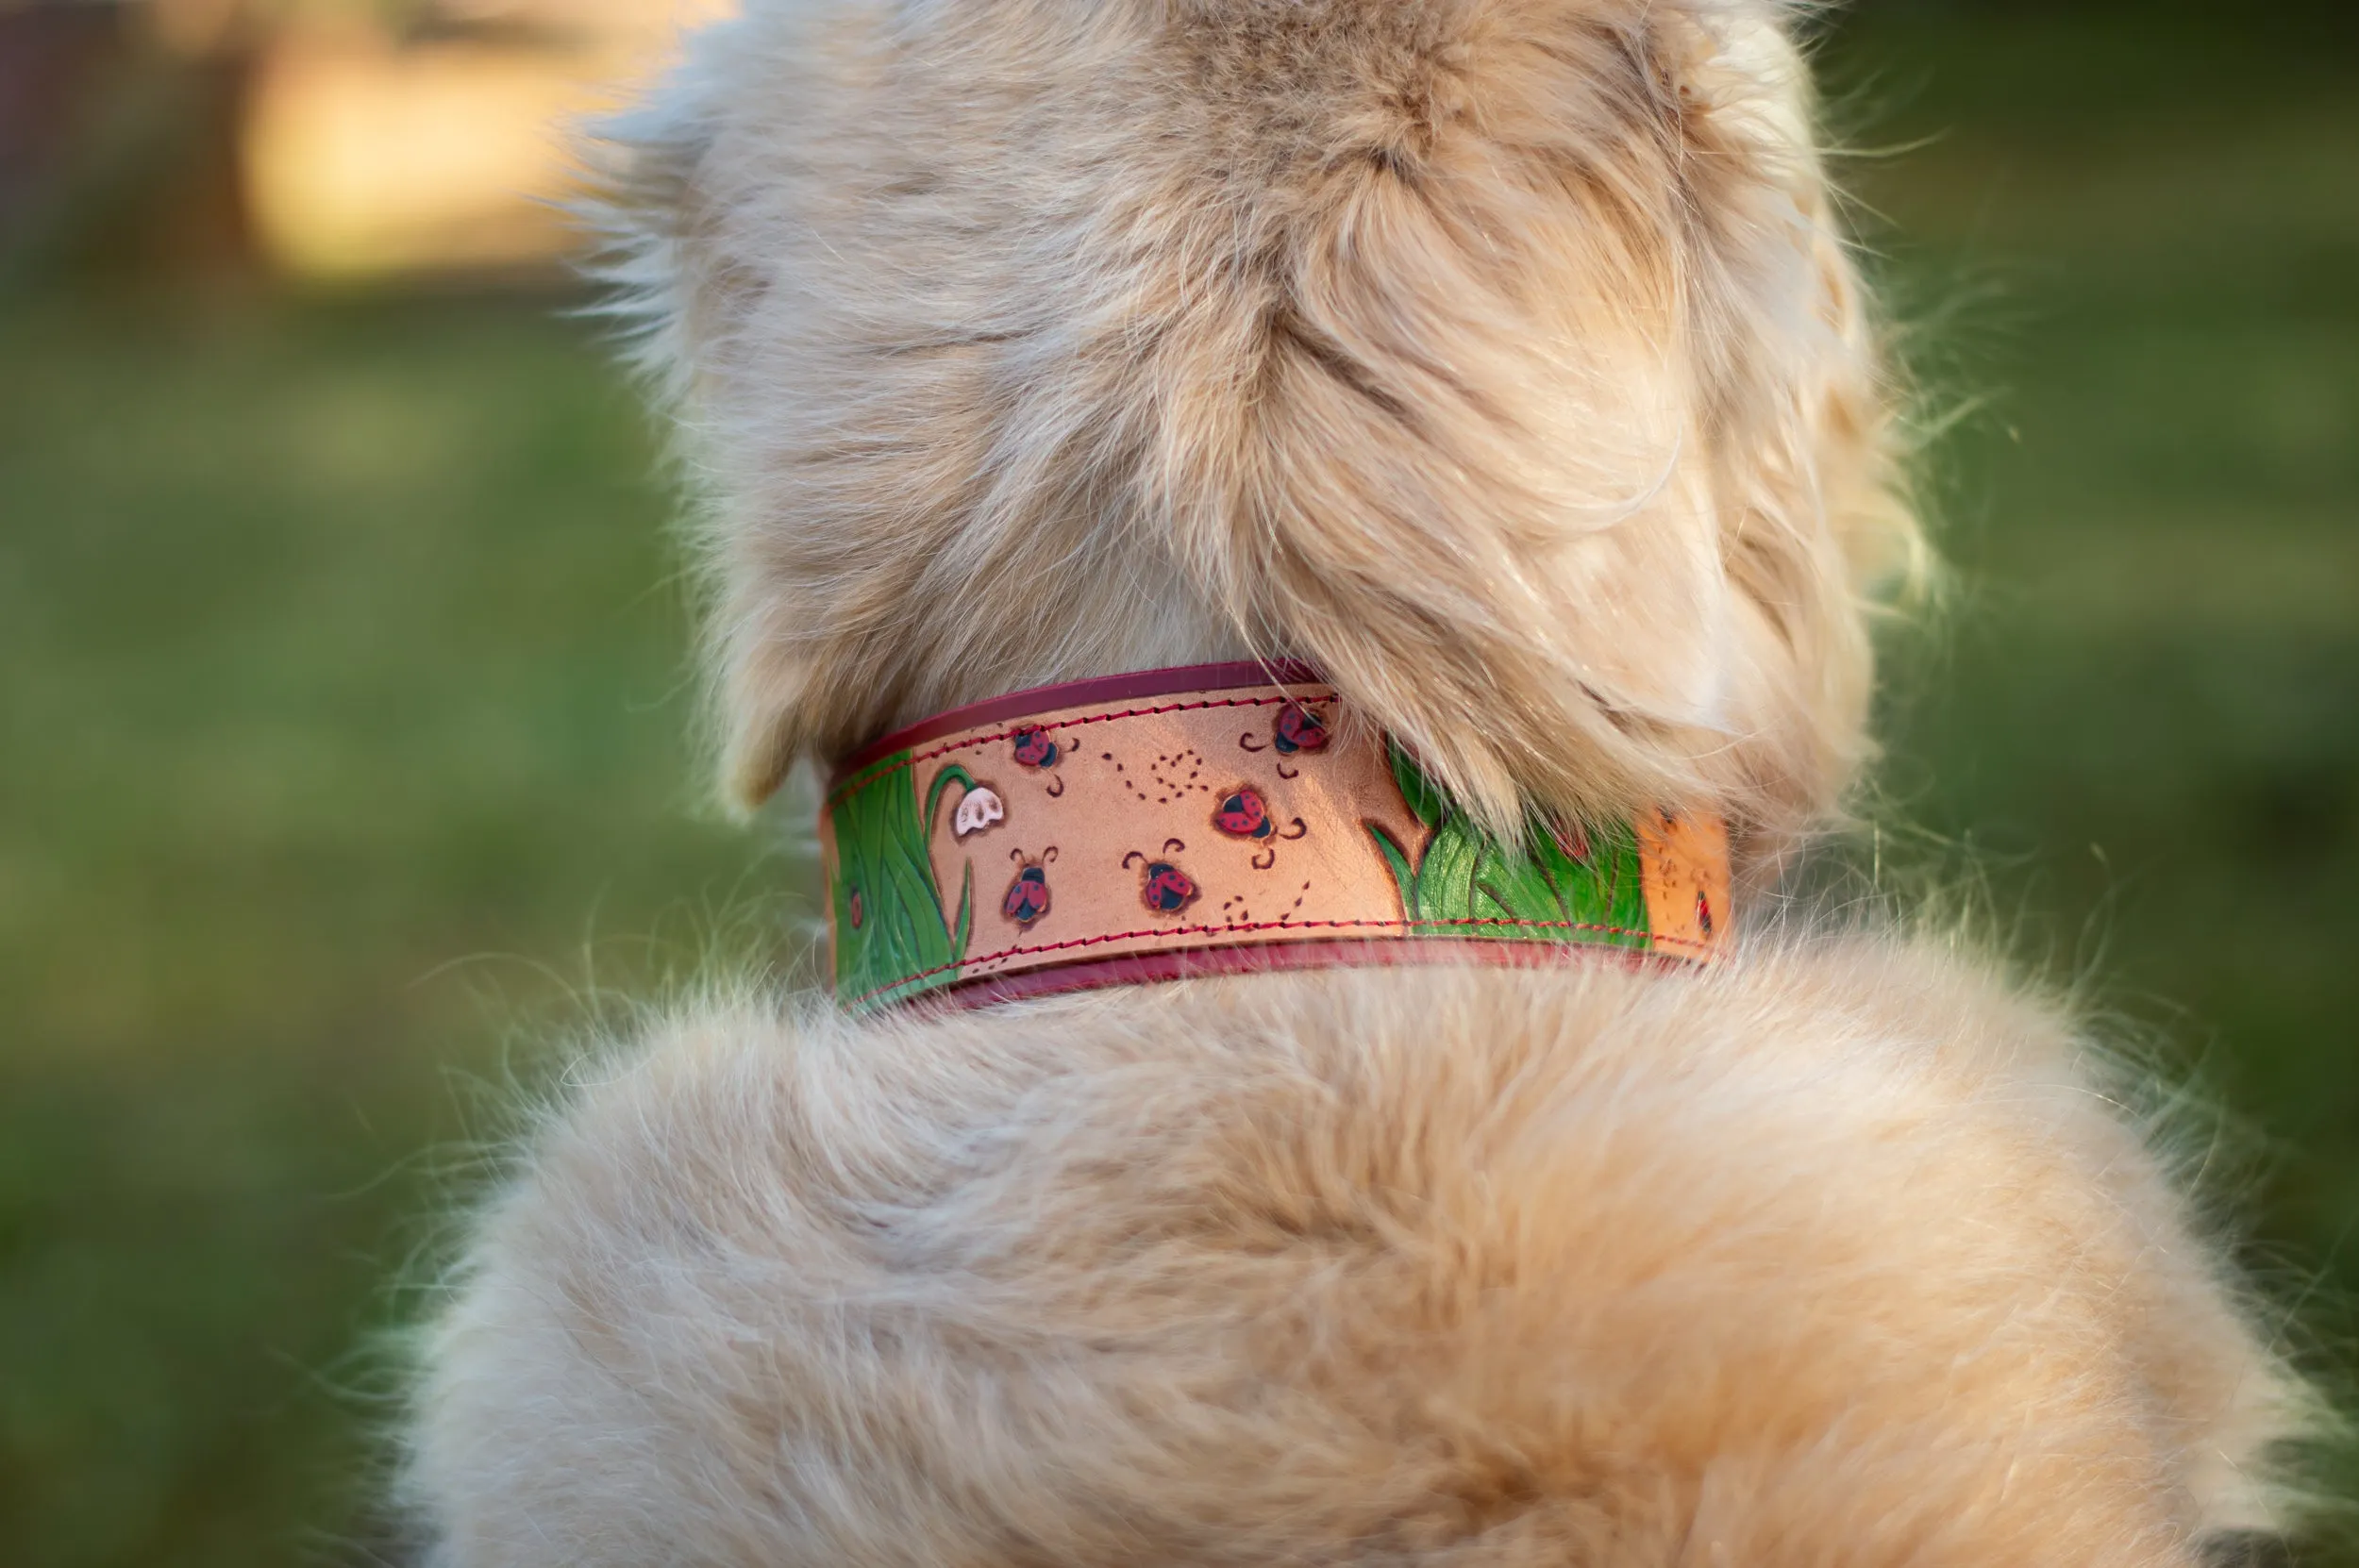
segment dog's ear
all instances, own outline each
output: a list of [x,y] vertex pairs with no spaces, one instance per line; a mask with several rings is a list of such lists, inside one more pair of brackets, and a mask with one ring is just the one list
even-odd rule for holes
[[1830,218],[1805,75],[1774,0],[755,0],[744,19],[705,39],[624,152],[628,281],[653,312],[711,501],[715,647],[734,789],[758,798],[800,753],[835,754],[928,709],[1040,680],[1242,653],[1308,657],[1495,826],[1519,824],[1528,802],[1591,814],[1709,803],[1756,829],[1782,830],[1827,809],[1865,750],[1864,575],[1915,538],[1886,475],[1884,392],[1851,265]]

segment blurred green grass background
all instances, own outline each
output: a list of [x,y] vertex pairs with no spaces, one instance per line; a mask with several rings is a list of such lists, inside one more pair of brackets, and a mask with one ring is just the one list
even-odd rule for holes
[[[590,328],[543,297],[210,298],[55,283],[0,295],[0,1561],[37,1567],[293,1563],[362,1552],[390,1377],[371,1336],[411,1314],[435,1228],[510,1073],[531,1079],[604,992],[657,985],[745,908],[790,911],[806,866],[706,814],[692,748],[687,617],[650,431]],[[2242,1194],[2259,1261],[2325,1363],[2344,1362],[2359,1262],[2359,50],[2280,18],[1899,3],[1869,8],[1827,43],[1827,66],[1863,152],[1847,166],[1939,406],[1967,404],[1930,460],[1957,592],[1935,632],[1898,642],[1887,720],[1892,854],[1982,886],[2026,960],[2096,984],[2258,1133]]]

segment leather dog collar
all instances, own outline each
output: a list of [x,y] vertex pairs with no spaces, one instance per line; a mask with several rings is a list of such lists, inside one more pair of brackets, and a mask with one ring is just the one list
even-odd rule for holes
[[1729,873],[1725,830],[1715,819],[1654,813],[1607,827],[1536,823],[1525,849],[1511,849],[1476,827],[1381,731],[1352,720],[1337,692],[1300,665],[1233,663],[1144,672],[1018,692],[940,714],[876,742],[836,771],[819,812],[836,996],[857,1011],[940,993],[967,1004],[1218,972],[1466,959],[1531,964],[1591,950],[1629,960],[1708,960],[1728,929]]

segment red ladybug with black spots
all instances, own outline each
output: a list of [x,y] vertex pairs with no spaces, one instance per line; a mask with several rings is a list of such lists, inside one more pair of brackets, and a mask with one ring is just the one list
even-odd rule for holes
[[[1303,838],[1308,830],[1301,817],[1295,818],[1281,833],[1262,794],[1252,787],[1242,787],[1222,800],[1213,816],[1213,826],[1226,835],[1258,841],[1271,840],[1273,836],[1290,841]],[[1250,863],[1257,870],[1268,870],[1276,864],[1277,848],[1273,842],[1251,859]]]
[[1026,725],[1017,727],[1012,734],[1013,758],[1020,765],[1034,769],[1053,768],[1061,756],[1061,748],[1043,726],[1036,725]]
[[1280,709],[1273,726],[1273,743],[1280,754],[1290,756],[1299,752],[1315,752],[1325,749],[1330,735],[1325,721],[1313,710],[1297,703],[1289,703]]
[[[1062,755],[1061,745],[1040,725],[1025,725],[1016,727],[1011,734],[1013,759],[1024,768],[1046,773],[1054,770]],[[1051,797],[1061,797],[1064,792],[1064,778],[1052,773],[1045,791]]]
[[[1149,859],[1141,852],[1133,850],[1125,856],[1122,864],[1127,870],[1135,859],[1143,865],[1142,902],[1151,912],[1167,915],[1179,913],[1198,897],[1200,890],[1190,876],[1168,859]],[[1165,841],[1163,853],[1167,856],[1186,849],[1184,842],[1174,839]]]
[[1180,912],[1198,896],[1199,889],[1186,874],[1169,862],[1156,862],[1147,866],[1143,899],[1148,909],[1162,914],[1175,914]]
[[1240,748],[1252,753],[1273,748],[1280,755],[1276,766],[1280,777],[1290,779],[1300,776],[1298,770],[1289,768],[1283,759],[1324,750],[1330,735],[1326,721],[1305,705],[1290,701],[1283,705],[1273,722],[1270,742],[1266,748],[1252,730],[1240,737]]
[[1022,862],[1019,871],[1009,886],[1003,899],[1002,915],[1027,929],[1046,914],[1050,907],[1050,893],[1044,864],[1056,859],[1057,849],[1051,845],[1039,859],[1025,862],[1022,849],[1012,850],[1011,858]]
[[1233,792],[1220,802],[1213,814],[1213,826],[1224,834],[1237,838],[1265,839],[1275,831],[1275,822],[1269,815],[1266,804],[1258,791],[1246,786]]

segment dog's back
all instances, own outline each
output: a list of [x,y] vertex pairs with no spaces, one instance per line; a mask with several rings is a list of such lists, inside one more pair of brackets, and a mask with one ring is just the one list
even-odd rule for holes
[[1938,959],[1858,942],[1815,953],[1756,953],[1705,979],[1668,982],[1602,966],[1568,975],[1375,972],[1185,983],[1146,994],[1042,1003],[937,1023],[862,1026],[748,1006],[682,1017],[574,1107],[483,1229],[475,1276],[441,1331],[418,1466],[456,1564],[2188,1564],[2204,1529],[2263,1522],[2251,1463],[2285,1415],[2277,1376],[2237,1323],[2173,1201],[2050,1021]]
[[[2067,1024],[1954,957],[1899,940],[1746,931],[1710,971],[1401,969],[1189,980],[943,1015],[857,1020],[812,1002],[715,1005],[652,1028],[550,1124],[481,1233],[431,1355],[410,1474],[451,1568],[534,1564],[2192,1563],[2206,1534],[2268,1523],[2261,1457],[2300,1406]],[[756,0],[623,133],[612,215],[707,495],[714,653],[734,790],[758,800],[801,758],[835,759],[934,710],[1045,682],[1247,655],[1311,660],[1481,824],[1612,820],[1662,806],[1726,820],[1741,901],[1838,809],[1867,748],[1865,595],[1917,548],[1887,457],[1887,386],[1823,184],[1799,53],[1765,0]]]

